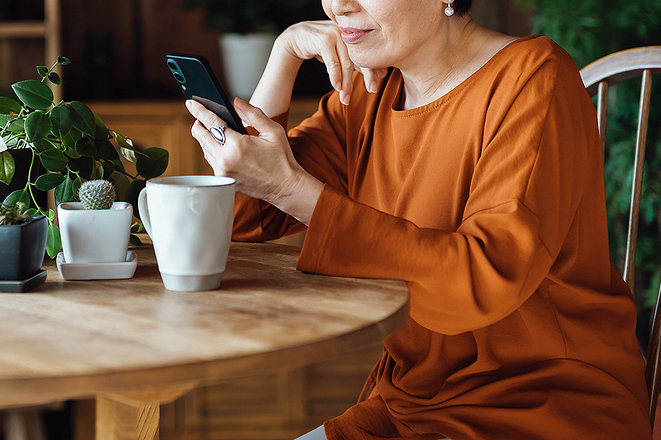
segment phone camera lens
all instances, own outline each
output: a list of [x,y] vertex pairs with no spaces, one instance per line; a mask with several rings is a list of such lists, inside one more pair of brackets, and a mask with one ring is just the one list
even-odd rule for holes
[[175,70],[177,69],[177,66],[175,62],[171,60],[169,60],[168,63],[167,63],[170,68],[170,69]]
[[178,72],[174,72],[174,76],[177,81],[181,83],[185,82],[184,81],[184,79],[182,75]]

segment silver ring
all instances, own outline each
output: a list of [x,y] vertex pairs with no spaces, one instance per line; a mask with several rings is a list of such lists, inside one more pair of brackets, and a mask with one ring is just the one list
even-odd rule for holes
[[225,129],[229,127],[227,125],[223,125],[221,126],[210,126],[209,130],[213,137],[222,145],[224,145],[226,141]]

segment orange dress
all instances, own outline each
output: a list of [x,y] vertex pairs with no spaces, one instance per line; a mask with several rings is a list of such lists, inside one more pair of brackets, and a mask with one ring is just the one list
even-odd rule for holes
[[[636,314],[633,298],[611,260],[608,244],[602,161],[594,108],[572,59],[548,38],[523,37],[504,48],[474,74],[439,100],[413,110],[397,110],[403,79],[395,69],[381,82],[378,94],[367,94],[357,75],[350,106],[342,106],[335,92],[324,97],[316,114],[288,133],[299,164],[326,184],[312,216],[298,264],[299,270],[334,275],[406,280],[410,293],[410,320],[386,341],[383,355],[364,388],[361,401],[340,416],[324,423],[328,439],[436,438],[441,434],[454,440],[539,439],[650,439],[643,360],[634,333]],[[259,200],[238,196],[234,239],[259,241],[302,229],[293,219]]]

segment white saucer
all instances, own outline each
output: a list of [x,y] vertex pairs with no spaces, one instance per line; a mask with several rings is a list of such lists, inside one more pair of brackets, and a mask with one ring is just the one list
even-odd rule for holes
[[135,272],[137,265],[137,256],[133,251],[127,251],[126,261],[113,263],[86,263],[82,264],[72,263],[66,263],[63,252],[58,253],[56,261],[58,270],[62,278],[66,280],[89,280],[112,279],[124,279],[131,278]]

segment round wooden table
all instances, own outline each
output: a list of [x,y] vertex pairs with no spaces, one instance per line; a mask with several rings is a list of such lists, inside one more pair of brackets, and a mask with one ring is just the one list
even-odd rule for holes
[[172,292],[163,288],[151,245],[136,248],[138,267],[133,278],[125,280],[63,281],[52,261],[44,264],[49,271],[46,283],[31,292],[0,294],[0,408],[96,396],[97,402],[96,439],[152,439],[158,437],[159,405],[173,400],[192,388],[233,378],[270,373],[282,368],[296,367],[337,357],[385,338],[401,326],[408,317],[408,292],[403,282],[321,276],[295,271],[298,248],[283,245],[233,243],[220,290],[200,292]]

